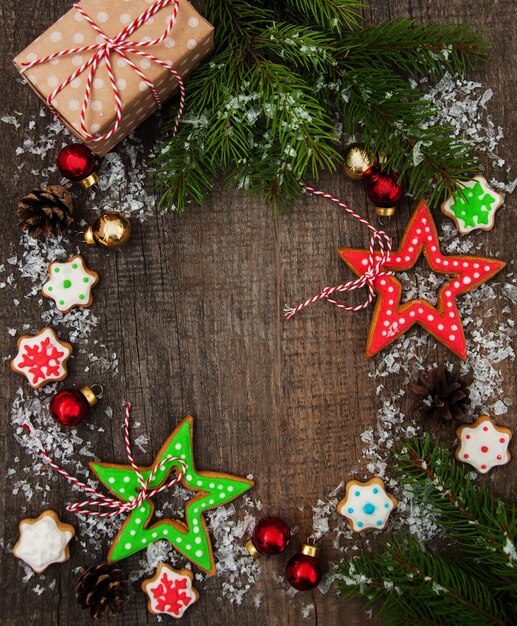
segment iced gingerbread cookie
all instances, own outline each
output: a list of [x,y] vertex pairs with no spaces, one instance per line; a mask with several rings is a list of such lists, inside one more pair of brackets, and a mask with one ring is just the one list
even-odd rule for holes
[[454,192],[441,206],[442,213],[453,219],[459,232],[464,235],[476,230],[490,230],[494,227],[496,210],[504,203],[501,195],[490,188],[486,179],[482,176],[475,176],[471,181],[461,183],[461,188]]
[[98,274],[94,271],[87,268],[83,259],[80,255],[76,255],[66,262],[54,262],[50,263],[48,269],[49,279],[42,289],[42,294],[46,297],[54,300],[59,311],[63,313],[67,313],[75,307],[90,307],[93,301],[92,289],[97,283],[99,279]]
[[50,565],[54,563],[60,563],[68,560],[70,555],[68,544],[75,534],[75,530],[73,526],[61,522],[55,512],[51,510],[46,510],[38,518],[22,520],[19,525],[20,537],[13,549],[14,556],[28,564],[36,573],[41,573]]
[[[392,252],[389,262],[382,264],[381,269],[394,274],[377,276],[372,282],[377,298],[367,341],[366,356],[371,357],[398,339],[414,325],[418,324],[462,359],[466,358],[466,343],[461,320],[456,303],[457,297],[480,286],[502,269],[506,264],[498,259],[469,256],[446,256],[442,254],[435,224],[426,202],[421,200],[410,219],[398,250]],[[449,280],[443,284],[438,293],[436,306],[421,298],[415,299],[402,303],[402,285],[395,274],[413,269],[422,254],[433,272],[450,276]],[[340,258],[359,276],[363,276],[369,263],[370,251],[345,248],[339,250]],[[380,253],[374,253],[375,260],[380,261]]]
[[176,570],[165,564],[160,564],[152,578],[144,580],[141,585],[142,590],[148,595],[148,611],[153,614],[165,614],[176,619],[181,618],[187,609],[198,600],[199,594],[196,589],[192,586],[193,574],[190,570],[186,569]]
[[33,388],[39,388],[51,382],[64,380],[68,375],[66,364],[72,352],[72,347],[69,343],[59,340],[53,329],[46,327],[35,336],[21,336],[18,341],[18,353],[11,363],[12,370],[25,376]]
[[352,531],[359,532],[374,528],[381,530],[385,528],[391,511],[397,507],[397,501],[394,496],[386,492],[385,485],[382,479],[376,477],[366,482],[352,480],[347,483],[345,497],[338,503],[337,511],[346,518]]
[[481,416],[471,425],[462,425],[457,431],[459,442],[455,455],[457,460],[472,465],[476,471],[482,474],[489,472],[495,466],[507,464],[511,459],[508,447],[512,434],[510,429],[498,426],[488,416]]
[[[249,490],[254,484],[252,480],[220,472],[198,471],[195,466],[192,440],[193,430],[193,418],[189,416],[180,423],[162,447],[152,466],[138,468],[143,480],[148,482],[148,493],[159,489],[171,481],[171,476],[180,475],[180,483],[194,494],[186,501],[184,513],[179,520],[161,518],[152,523],[155,508],[151,494],[130,512],[114,540],[108,555],[108,561],[112,562],[127,558],[157,541],[165,540],[195,565],[209,574],[215,574],[216,570],[210,538],[204,517],[205,512],[228,503]],[[132,466],[93,462],[89,465],[101,482],[122,502],[134,502],[142,490],[138,474]]]

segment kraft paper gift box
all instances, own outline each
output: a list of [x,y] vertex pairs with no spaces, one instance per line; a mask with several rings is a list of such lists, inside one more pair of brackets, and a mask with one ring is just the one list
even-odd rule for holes
[[[74,135],[99,155],[104,155],[132,131],[158,107],[150,88],[127,62],[116,52],[112,50],[110,59],[122,102],[122,116],[121,123],[116,133],[102,142],[89,139],[81,129],[81,114],[90,67],[85,70],[59,93],[52,104],[57,115]],[[34,61],[60,51],[106,42],[76,8],[72,8],[15,58],[14,63],[34,91],[45,101],[54,90],[96,52],[88,51],[70,54],[24,69],[22,63]],[[213,27],[185,0],[180,0],[178,13],[173,27],[162,43],[138,49],[172,65],[183,79],[213,51]],[[154,0],[83,0],[78,3],[108,37],[113,38],[154,4]],[[86,128],[92,135],[101,136],[108,132],[116,120],[116,101],[105,62],[101,62],[95,71],[85,122]],[[150,59],[128,52],[127,56],[154,85],[162,104],[179,89],[178,82],[170,71]],[[152,41],[162,36],[174,11],[174,3],[165,6],[127,37],[127,41]]]

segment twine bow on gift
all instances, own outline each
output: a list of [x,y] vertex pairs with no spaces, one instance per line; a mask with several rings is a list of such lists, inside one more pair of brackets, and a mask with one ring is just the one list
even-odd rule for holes
[[[391,239],[384,231],[376,229],[364,218],[356,213],[344,203],[331,194],[313,188],[301,182],[302,188],[318,196],[328,199],[337,204],[347,213],[366,226],[373,233],[370,239],[368,263],[365,272],[355,280],[337,286],[324,288],[321,292],[295,307],[285,307],[284,311],[286,319],[291,319],[302,309],[319,300],[324,299],[342,310],[357,311],[367,308],[372,302],[375,296],[374,283],[377,278],[384,276],[392,275],[393,271],[386,271],[382,269],[390,260],[392,245]],[[366,301],[356,306],[345,305],[332,298],[335,293],[352,291],[364,287],[368,287],[368,297]],[[375,245],[379,245],[379,255],[375,254]]]
[[[153,83],[136,65],[127,55],[131,54],[141,56],[164,67],[176,78],[180,91],[180,100],[178,113],[173,133],[176,133],[183,111],[185,99],[185,93],[183,81],[180,75],[171,64],[156,57],[144,49],[161,44],[167,37],[175,23],[179,6],[179,0],[156,0],[150,7],[111,39],[78,3],[72,6],[100,36],[103,42],[86,46],[65,49],[35,60],[21,63],[23,73],[37,65],[44,64],[61,57],[93,51],[93,55],[54,89],[47,99],[48,107],[57,115],[53,102],[59,93],[89,68],[80,118],[81,129],[88,140],[100,142],[110,139],[119,129],[123,113],[123,104],[113,71],[111,57],[115,53],[124,59],[151,91],[159,109],[162,105],[159,95]],[[91,90],[97,69],[104,61],[115,98],[116,118],[111,128],[103,135],[92,135],[86,125],[86,115],[90,104]],[[158,12],[173,3],[173,12],[162,35],[154,40],[133,41],[128,39],[134,32],[147,22]]]
[[[132,455],[129,431],[130,404],[126,403],[124,426],[124,435],[126,451],[129,462],[136,474],[141,488],[137,497],[132,500],[125,502],[106,496],[87,485],[56,464],[49,456],[33,430],[27,423],[22,426],[29,432],[38,446],[42,455],[50,466],[68,480],[73,483],[81,490],[92,495],[95,499],[72,504],[66,507],[67,511],[99,517],[113,517],[128,513],[137,508],[147,499],[177,484],[183,477],[187,468],[186,463],[180,458],[168,456],[155,466],[147,479],[144,478]],[[158,471],[165,465],[172,462],[179,464],[181,468],[173,479],[157,488],[150,489],[150,486],[155,478]],[[108,512],[104,512],[88,509],[91,505],[115,510]]]

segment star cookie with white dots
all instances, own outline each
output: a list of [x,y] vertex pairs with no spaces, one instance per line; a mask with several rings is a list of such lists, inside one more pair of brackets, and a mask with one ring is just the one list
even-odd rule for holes
[[488,416],[481,416],[471,425],[463,425],[457,431],[459,442],[455,455],[457,460],[472,465],[476,471],[482,474],[489,472],[493,467],[506,464],[510,461],[511,456],[507,449],[512,436],[512,431],[508,428],[497,426]]
[[22,520],[19,525],[20,537],[13,549],[14,556],[28,564],[38,574],[43,572],[52,564],[67,561],[70,556],[68,544],[75,534],[75,530],[73,526],[61,522],[54,511],[46,510],[38,518]]
[[448,197],[441,207],[442,212],[447,216],[453,219],[459,232],[464,235],[476,230],[490,230],[494,227],[496,211],[503,205],[503,197],[491,188],[484,176],[475,176],[472,180],[461,183],[461,187]]
[[346,518],[353,532],[362,532],[368,529],[384,529],[392,510],[397,507],[397,499],[386,491],[383,480],[377,477],[365,482],[352,480],[347,483],[345,497],[338,503],[337,511]]
[[59,311],[63,313],[67,313],[76,306],[89,307],[93,303],[92,288],[97,284],[99,277],[96,272],[87,268],[83,259],[81,256],[77,255],[65,262],[51,262],[48,269],[49,279],[42,289],[42,293],[46,297],[54,300]]

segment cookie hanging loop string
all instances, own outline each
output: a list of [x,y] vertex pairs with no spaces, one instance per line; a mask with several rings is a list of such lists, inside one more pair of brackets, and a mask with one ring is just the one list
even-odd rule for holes
[[[302,309],[319,300],[324,299],[340,309],[352,311],[357,311],[367,308],[375,297],[374,282],[379,277],[391,275],[393,272],[381,269],[390,261],[392,245],[391,239],[384,231],[377,229],[364,218],[355,212],[343,202],[331,194],[316,189],[300,182],[303,189],[321,197],[328,199],[337,204],[348,214],[363,224],[372,231],[369,246],[369,256],[365,272],[356,279],[334,287],[326,287],[321,292],[295,307],[285,307],[284,311],[286,319],[291,319]],[[332,297],[334,293],[348,292],[364,287],[368,287],[368,296],[366,301],[359,305],[354,306],[342,304]],[[377,244],[380,252],[374,252]]]

